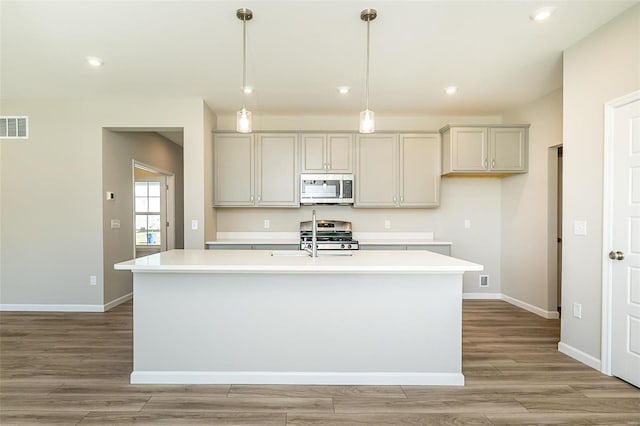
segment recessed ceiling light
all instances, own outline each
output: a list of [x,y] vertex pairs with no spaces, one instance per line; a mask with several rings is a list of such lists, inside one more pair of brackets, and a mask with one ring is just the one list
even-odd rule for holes
[[339,93],[345,95],[343,94],[348,94],[350,91],[350,87],[346,86],[340,86],[342,87],[338,87],[338,89],[337,89]]
[[449,86],[445,88],[445,93],[449,95],[452,95],[456,93],[457,91],[458,90],[456,86]]
[[243,90],[243,91],[245,94],[249,94],[253,93],[254,90],[253,87],[249,86],[245,86]]
[[545,7],[538,9],[535,11],[530,15],[530,19],[534,21],[543,21],[547,19],[554,13],[555,9],[555,7]]
[[87,56],[85,59],[88,64],[93,67],[101,67],[103,64],[103,60],[100,58],[92,56]]

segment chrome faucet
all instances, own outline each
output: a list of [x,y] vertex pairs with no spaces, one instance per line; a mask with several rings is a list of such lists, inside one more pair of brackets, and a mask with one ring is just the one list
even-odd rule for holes
[[317,226],[316,213],[315,209],[313,210],[312,211],[312,247],[311,256],[313,257],[317,257]]

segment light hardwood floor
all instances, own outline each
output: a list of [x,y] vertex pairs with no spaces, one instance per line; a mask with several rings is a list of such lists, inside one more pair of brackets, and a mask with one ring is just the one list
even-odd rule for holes
[[501,301],[465,301],[463,317],[463,372],[466,378],[465,387],[374,386],[132,385],[128,384],[132,363],[132,306],[130,302],[105,313],[0,313],[0,424],[136,424],[311,425],[420,425],[469,424],[492,425],[557,424],[640,425],[640,390],[618,379],[606,376],[556,351],[559,334],[559,320],[546,320]]

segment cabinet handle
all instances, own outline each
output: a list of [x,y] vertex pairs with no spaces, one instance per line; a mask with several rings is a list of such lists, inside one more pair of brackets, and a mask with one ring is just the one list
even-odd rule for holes
[[402,202],[404,202],[404,198],[402,195],[400,198],[401,203]]
[[394,196],[393,199],[394,204],[397,200],[397,197]]
[[487,168],[488,166],[488,161],[485,157],[484,162],[484,167]]
[[254,195],[250,196],[250,201],[253,202],[254,200],[254,196],[252,196]]
[[261,196],[258,196],[257,199],[259,201],[261,201]]
[[495,168],[495,159],[492,159],[492,166],[490,167]]

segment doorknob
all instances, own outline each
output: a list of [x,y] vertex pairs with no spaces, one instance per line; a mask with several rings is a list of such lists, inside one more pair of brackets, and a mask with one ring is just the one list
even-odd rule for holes
[[609,254],[609,258],[613,260],[623,260],[624,258],[624,253],[620,251],[611,251]]

